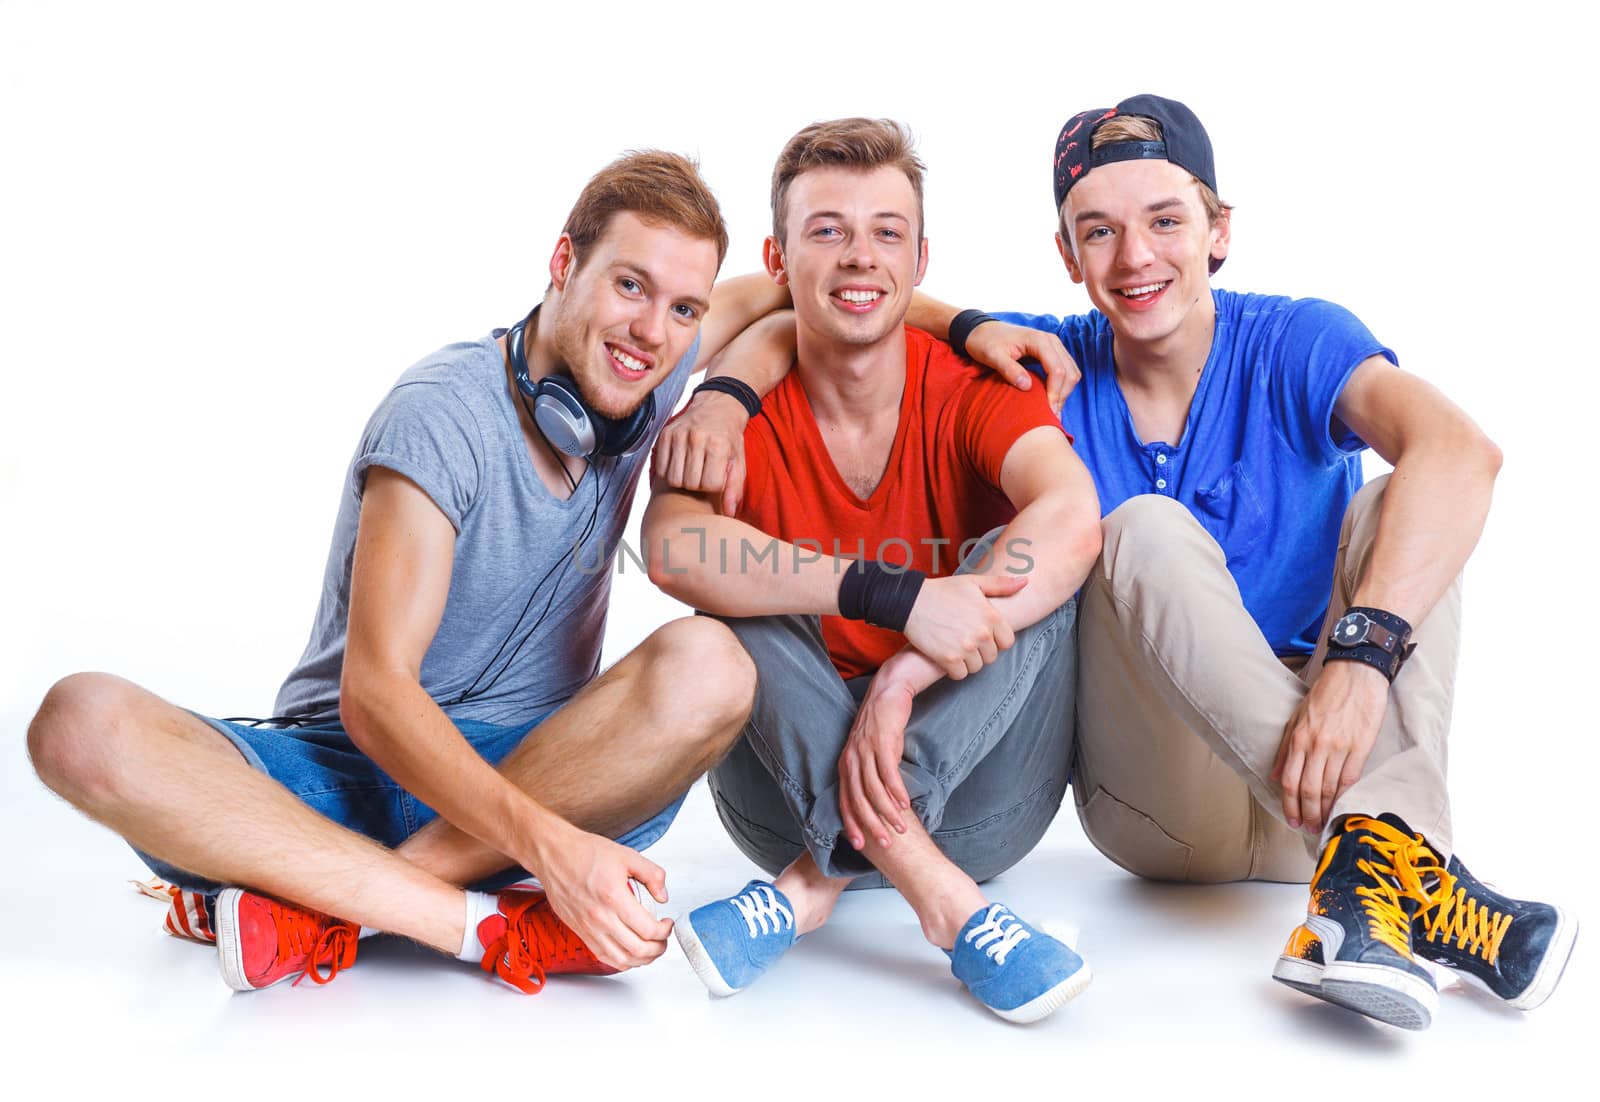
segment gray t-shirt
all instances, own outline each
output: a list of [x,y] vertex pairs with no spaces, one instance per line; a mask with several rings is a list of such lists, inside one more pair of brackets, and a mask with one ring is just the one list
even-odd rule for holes
[[[630,457],[595,459],[567,501],[552,495],[532,468],[494,333],[480,340],[447,346],[405,371],[366,426],[345,480],[317,612],[307,649],[280,689],[275,705],[277,715],[335,719],[346,639],[352,564],[366,471],[376,465],[399,472],[424,490],[457,530],[452,575],[443,617],[421,665],[421,685],[450,717],[511,725],[563,703],[598,673],[614,555],[622,538],[638,478],[650,459],[647,445]],[[698,351],[698,339],[656,391],[657,418],[649,442],[680,397]]]

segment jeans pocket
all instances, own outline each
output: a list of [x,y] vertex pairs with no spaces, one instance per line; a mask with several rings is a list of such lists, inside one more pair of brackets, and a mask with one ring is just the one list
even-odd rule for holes
[[1117,864],[1135,875],[1156,880],[1186,880],[1193,847],[1170,836],[1154,819],[1117,799],[1098,786],[1078,811],[1086,834],[1097,849]]

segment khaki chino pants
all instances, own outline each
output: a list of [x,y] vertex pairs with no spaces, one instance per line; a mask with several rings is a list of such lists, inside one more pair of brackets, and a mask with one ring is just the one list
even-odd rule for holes
[[[1331,625],[1346,610],[1368,563],[1387,475],[1358,492],[1344,517],[1322,643],[1297,676],[1276,656],[1246,610],[1219,546],[1180,503],[1157,496],[1133,497],[1104,519],[1105,546],[1081,593],[1079,635],[1078,739],[1072,785],[1081,823],[1088,837],[1106,856],[1137,875],[1164,880],[1216,882],[1250,879],[1305,882],[1321,839],[1289,828],[1282,818],[1281,788],[1269,778],[1287,722],[1321,671]],[[1460,629],[1460,577],[1412,634],[1417,649],[1393,683],[1383,724],[1361,779],[1336,801],[1329,822],[1342,815],[1397,813],[1448,860],[1452,832],[1446,781],[1446,746]]]

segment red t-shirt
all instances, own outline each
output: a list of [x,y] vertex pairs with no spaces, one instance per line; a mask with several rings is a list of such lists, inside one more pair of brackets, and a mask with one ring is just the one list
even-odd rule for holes
[[[906,327],[907,367],[897,432],[883,476],[869,498],[862,500],[840,476],[822,439],[798,372],[790,372],[768,396],[745,432],[747,483],[738,518],[785,542],[814,541],[824,555],[868,559],[909,566],[935,577],[953,574],[961,562],[960,545],[1010,521],[1016,512],[999,486],[1002,461],[1017,439],[1037,426],[1060,426],[1048,405],[1042,384],[1020,392],[993,372],[970,365],[940,341],[919,330]],[[835,616],[823,616],[822,632],[835,668],[844,679],[871,673],[906,643],[904,634]],[[745,570],[776,569],[773,559],[746,562]]]

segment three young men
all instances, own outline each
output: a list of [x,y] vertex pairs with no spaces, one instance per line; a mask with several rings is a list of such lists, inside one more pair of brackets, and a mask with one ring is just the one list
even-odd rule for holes
[[[547,971],[610,971],[645,964],[665,951],[671,927],[646,905],[667,900],[663,871],[638,853],[666,831],[686,789],[739,734],[754,690],[751,664],[726,628],[706,618],[670,622],[597,679],[610,571],[575,568],[577,557],[617,546],[648,447],[700,354],[706,356],[781,298],[762,276],[712,287],[728,243],[718,205],[691,162],[667,153],[625,155],[595,176],[580,195],[548,260],[549,287],[540,306],[510,330],[448,346],[408,369],[369,421],[347,475],[312,636],[266,727],[200,717],[108,674],[77,674],[53,686],[28,731],[31,760],[47,785],[134,844],[156,872],[188,892],[221,897],[186,909],[182,929],[217,941],[225,979],[236,989],[254,989],[309,972],[320,983],[353,961],[361,927],[400,934],[484,967],[524,991],[538,990]],[[543,887],[491,894],[463,889],[490,876],[513,882],[530,872]]]
[[[691,914],[679,938],[713,990],[740,988],[828,914],[849,878],[876,868],[902,891],[977,997],[1008,1017],[1041,1016],[1088,981],[1081,960],[983,897],[977,885],[1031,848],[1061,797],[1070,763],[1079,815],[1094,844],[1136,874],[1174,880],[1313,879],[1310,909],[1273,970],[1283,983],[1399,1025],[1425,1027],[1437,1000],[1423,957],[1461,972],[1520,1008],[1536,1006],[1555,988],[1577,932],[1570,915],[1488,890],[1452,855],[1444,762],[1460,605],[1457,577],[1480,532],[1500,455],[1469,420],[1338,306],[1212,290],[1231,227],[1203,127],[1180,103],[1143,95],[1069,119],[1053,160],[1062,259],[1098,309],[1082,318],[973,315],[909,296],[925,261],[916,161],[805,161],[775,187],[769,273],[796,293],[800,363],[750,426],[751,475],[739,519],[715,516],[709,500],[659,488],[647,522],[673,549],[651,560],[657,582],[729,620],[676,621],[594,683],[605,576],[564,569],[565,549],[619,527],[639,461],[626,456],[577,465],[552,453],[516,383],[519,339],[531,390],[564,367],[595,411],[622,421],[653,385],[676,398],[725,241],[719,222],[629,199],[587,221],[576,210],[551,261],[551,292],[519,331],[445,350],[409,373],[374,419],[353,464],[313,643],[278,703],[303,726],[266,732],[200,719],[103,674],[71,677],[53,689],[30,730],[29,747],[46,782],[151,855],[159,872],[245,885],[300,905],[233,890],[221,912],[230,982],[246,988],[353,959],[357,925],[402,932],[534,988],[546,969],[627,967],[659,956],[669,933],[627,891],[630,876],[664,899],[660,870],[633,852],[663,831],[675,795],[733,745],[711,779],[720,814],[739,846],[777,877]],[[901,322],[903,317],[998,366],[1058,335],[1084,373],[1061,413],[1094,484],[1035,399],[1008,401]],[[546,894],[475,895],[458,887],[516,864],[541,876]],[[701,354],[774,303],[750,298],[745,310],[717,308]],[[951,828],[998,808],[1022,810],[988,840]],[[674,466],[688,490],[716,490],[721,462]],[[1359,454],[1370,445],[1395,471],[1362,489]],[[1081,673],[1074,677],[1072,591],[1081,582]],[[540,962],[530,947],[554,931],[570,953]],[[642,192],[696,195],[652,176]]]
[[654,580],[675,597],[724,618],[755,663],[759,687],[744,737],[709,776],[719,813],[739,848],[773,875],[681,919],[676,934],[696,972],[714,993],[727,996],[749,984],[802,936],[822,925],[853,878],[881,873],[913,906],[928,940],[951,955],[953,972],[984,1005],[1014,1022],[1040,1019],[1087,986],[1090,971],[1070,948],[1030,926],[977,887],[1027,854],[1049,826],[1066,788],[1073,720],[1075,591],[1100,547],[1094,489],[1038,387],[1026,394],[957,359],[946,345],[902,324],[927,260],[921,197],[922,169],[901,126],[884,120],[848,119],[813,125],[790,139],[774,170],[767,271],[793,298],[797,345],[795,368],[764,401],[745,436],[746,484],[737,515],[717,516],[714,497],[657,487],[644,521]]

